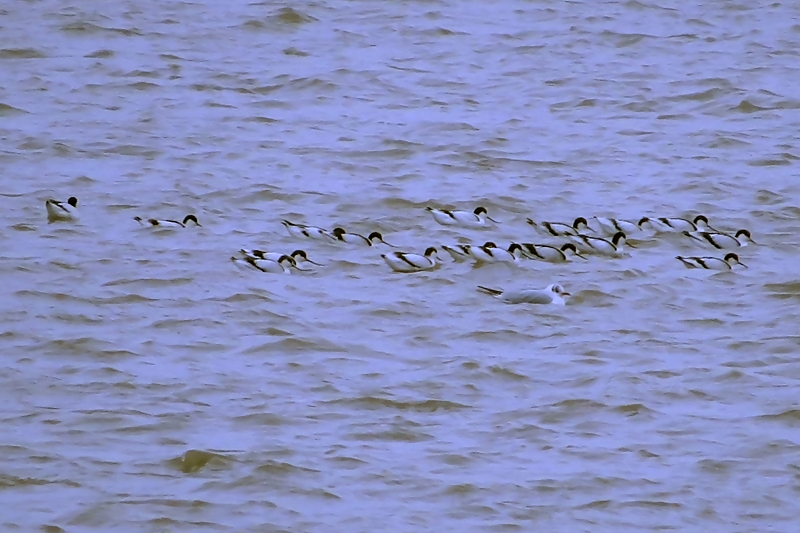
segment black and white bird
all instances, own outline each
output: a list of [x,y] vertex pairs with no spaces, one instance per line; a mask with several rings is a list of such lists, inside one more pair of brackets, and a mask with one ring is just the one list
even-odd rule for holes
[[[581,234],[568,236],[581,252],[610,256],[621,256],[625,254],[626,236],[624,232],[617,232],[610,240],[598,237],[594,237]],[[634,247],[634,246],[627,242],[627,246]]]
[[506,262],[517,263],[522,255],[522,251],[521,246],[517,243],[511,243],[507,250],[496,246],[493,242],[488,242],[482,246],[468,246],[466,250],[469,256],[477,262],[484,263],[489,263]]
[[65,202],[50,199],[45,202],[49,222],[62,221],[73,221],[77,220],[78,216],[77,206],[78,202],[77,197],[71,197]]
[[690,232],[699,231],[717,231],[709,225],[709,221],[706,215],[698,215],[692,220],[681,218],[671,218],[667,217],[653,218],[644,217],[638,222],[638,226],[643,229],[650,229],[658,233],[676,233],[688,231]]
[[318,227],[291,222],[287,220],[283,220],[282,223],[290,235],[296,237],[333,241],[337,239],[326,230]]
[[589,227],[587,220],[583,217],[577,217],[571,225],[559,222],[537,222],[530,218],[526,219],[527,223],[533,227],[541,235],[547,237],[562,237],[572,235],[577,235],[586,231],[594,233],[595,231]]
[[[451,256],[455,262],[473,261],[474,259],[470,253],[472,248],[479,247],[478,245],[466,244],[457,244],[452,246],[446,245],[441,245],[442,249],[446,251]],[[486,242],[483,246],[487,246],[492,247],[497,246],[492,242]]]
[[703,269],[721,271],[731,271],[734,265],[740,265],[748,269],[749,267],[740,261],[736,253],[731,252],[725,255],[723,259],[712,257],[698,257],[694,256],[690,257],[680,256],[675,257],[684,264],[688,269]]
[[530,259],[554,263],[562,263],[569,262],[572,257],[579,257],[585,260],[587,259],[579,253],[576,247],[573,243],[566,243],[559,247],[543,244],[521,243],[522,252],[523,256]]
[[749,230],[744,229],[740,229],[733,235],[721,232],[714,232],[700,231],[692,232],[686,231],[682,233],[694,240],[721,250],[724,249],[735,249],[746,246],[750,243],[756,244]]
[[141,225],[146,226],[168,227],[177,228],[182,228],[187,226],[189,222],[193,222],[197,226],[201,226],[196,216],[191,213],[184,218],[182,222],[174,220],[163,220],[151,218],[147,219],[143,219],[137,216],[133,218]]
[[496,224],[497,221],[489,217],[487,209],[483,207],[477,207],[473,212],[441,209],[426,207],[426,211],[430,212],[437,223],[447,226],[458,226],[468,228],[477,228],[488,227],[488,220]]
[[642,229],[637,223],[627,220],[595,216],[592,219],[597,223],[602,233],[608,237],[611,237],[618,232],[622,232],[626,234],[626,236],[635,234],[642,231]]
[[437,267],[439,260],[436,247],[428,247],[423,255],[414,253],[394,252],[380,255],[389,267],[396,272],[408,273],[432,270]]
[[322,265],[310,259],[305,251],[299,249],[294,251],[290,254],[286,254],[275,252],[267,252],[256,249],[241,249],[240,252],[244,257],[250,257],[257,260],[262,259],[277,261],[285,255],[289,255],[295,262],[297,264],[304,262],[308,262],[321,267]]
[[331,233],[336,240],[352,244],[357,244],[361,245],[372,246],[376,243],[381,243],[391,247],[395,247],[394,246],[386,242],[380,232],[375,231],[370,233],[368,237],[359,234],[346,232],[342,227],[336,227]]
[[266,273],[277,273],[290,274],[292,267],[302,272],[306,270],[298,268],[296,263],[292,257],[286,255],[282,255],[277,260],[269,259],[260,259],[250,256],[236,257],[232,255],[231,260],[238,266],[249,266]]

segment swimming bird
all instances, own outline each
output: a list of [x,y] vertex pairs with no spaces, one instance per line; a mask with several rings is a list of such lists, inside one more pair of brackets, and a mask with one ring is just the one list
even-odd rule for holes
[[137,216],[133,218],[142,225],[147,226],[146,225],[164,227],[185,227],[191,220],[196,226],[201,226],[196,216],[192,214],[188,214],[181,222],[174,220],[161,220],[152,218],[148,219],[143,219]]
[[476,260],[471,253],[472,248],[492,247],[496,249],[496,244],[488,240],[484,245],[460,244],[452,246],[443,245],[442,248],[449,253],[455,262],[463,262],[469,260]]
[[393,271],[406,273],[433,270],[438,265],[437,260],[440,261],[435,247],[428,247],[423,255],[414,253],[394,252],[380,255]]
[[719,232],[708,232],[704,231],[692,232],[685,231],[683,234],[695,240],[705,244],[710,245],[717,249],[734,249],[747,246],[748,242],[756,244],[751,235],[750,231],[743,229],[739,229],[735,235]]
[[565,305],[565,301],[564,296],[571,295],[559,284],[552,284],[544,289],[532,289],[532,288],[509,291],[505,291],[500,289],[494,289],[481,286],[478,287],[479,292],[483,292],[498,298],[509,304],[529,303],[534,304],[544,304]]
[[68,198],[67,202],[63,202],[52,199],[47,200],[45,203],[49,222],[59,221],[75,221],[78,216],[77,205],[78,201],[75,196]]
[[[240,253],[245,256],[255,259],[265,259],[277,261],[285,254],[274,252],[265,252],[261,250],[253,249],[241,249]],[[308,262],[318,266],[324,266],[309,259],[307,253],[303,250],[298,249],[289,254],[288,255],[295,260],[295,263]]]
[[266,259],[259,259],[250,256],[238,257],[231,256],[231,260],[238,266],[251,266],[263,272],[272,273],[281,273],[290,274],[290,268],[294,268],[301,271],[306,271],[298,268],[294,259],[286,255],[282,255],[278,260]]
[[282,223],[286,228],[290,235],[297,237],[301,237],[314,239],[331,240],[336,240],[336,238],[328,232],[328,231],[318,227],[294,223],[287,220],[283,220]]
[[516,263],[522,255],[522,251],[521,246],[517,243],[512,243],[507,250],[496,246],[493,242],[488,242],[481,246],[466,246],[466,253],[477,262],[493,263],[500,262],[512,262]]
[[442,249],[446,251],[452,257],[455,262],[463,262],[471,259],[468,252],[468,247],[472,245],[457,244],[452,246],[442,245]]
[[622,232],[629,235],[642,231],[642,228],[636,223],[627,220],[595,216],[593,218],[597,223],[603,233],[609,237],[613,236],[616,232]]
[[665,217],[653,218],[643,217],[638,223],[639,228],[648,227],[656,232],[665,233],[672,233],[688,231],[692,232],[700,230],[703,231],[708,230],[715,231],[709,224],[708,218],[703,215],[698,215],[692,220],[681,218],[671,218]]
[[587,261],[587,258],[580,254],[574,243],[565,243],[560,248],[555,246],[541,244],[521,243],[523,255],[531,259],[553,263],[561,263],[568,262],[573,257],[579,257]]
[[386,242],[380,232],[375,231],[370,233],[368,237],[359,234],[346,232],[342,227],[336,227],[332,232],[333,237],[340,241],[353,244],[358,244],[370,246],[373,246],[375,242],[379,242],[391,247],[395,247],[394,246]]
[[528,224],[532,226],[540,235],[548,237],[560,237],[579,234],[584,230],[595,232],[588,224],[587,220],[583,217],[577,217],[571,225],[559,222],[536,222],[530,218],[526,219]]
[[[609,256],[619,256],[624,255],[624,247],[626,243],[626,235],[622,232],[617,232],[610,240],[581,234],[568,236],[573,240],[580,251],[587,253],[592,253]],[[632,245],[628,243],[628,246],[633,247]]]
[[676,259],[680,260],[688,269],[704,269],[722,271],[727,271],[732,270],[733,265],[740,265],[746,268],[750,268],[740,261],[737,254],[732,252],[725,255],[724,259],[720,259],[715,257],[692,257],[676,256]]
[[472,212],[441,209],[426,207],[426,211],[431,213],[435,221],[442,225],[449,226],[459,226],[468,228],[487,227],[487,220],[497,224],[497,221],[488,216],[487,208],[482,207],[478,207]]

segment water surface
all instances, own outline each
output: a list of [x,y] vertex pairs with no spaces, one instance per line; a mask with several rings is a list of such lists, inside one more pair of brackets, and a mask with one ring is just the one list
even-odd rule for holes
[[[0,23],[0,138],[4,296],[1,300],[4,395],[0,522],[7,531],[607,531],[678,530],[753,531],[797,529],[798,452],[798,274],[794,265],[800,227],[796,173],[800,95],[798,8],[792,3],[494,2],[201,3],[140,1],[109,5],[46,1],[5,5]],[[578,216],[689,216],[700,213],[722,230],[751,229],[758,244],[740,251],[750,269],[718,274],[685,270],[674,255],[723,255],[678,238],[645,240],[629,257],[554,265],[530,262],[515,266],[446,263],[433,273],[393,274],[379,257],[388,250],[296,241],[279,224],[284,219],[367,234],[376,229],[404,251],[460,242],[542,242],[524,219],[570,221]],[[325,266],[285,277],[238,269],[228,259],[243,247],[289,252],[300,247]],[[506,305],[474,291],[478,284],[507,289],[559,281],[574,295],[564,308]],[[424,207],[473,208],[482,204],[501,224],[485,231],[438,227]],[[78,196],[81,222],[47,224],[43,201]],[[196,212],[203,227],[155,231],[137,226],[133,216],[179,219]]]

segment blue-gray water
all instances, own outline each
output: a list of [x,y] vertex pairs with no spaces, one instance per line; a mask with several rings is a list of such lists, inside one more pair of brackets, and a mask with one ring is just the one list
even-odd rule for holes
[[[798,298],[800,69],[800,6],[790,2],[463,2],[447,1],[252,3],[42,1],[4,3],[0,20],[0,157],[2,319],[0,522],[4,531],[459,531],[795,531],[800,525],[796,505],[800,483]],[[460,242],[542,242],[524,220],[571,220],[578,216],[693,216],[699,212],[723,229],[749,228],[758,244],[739,251],[750,268],[717,274],[684,269],[674,255],[723,255],[679,238],[646,240],[627,257],[556,265],[528,262],[519,267],[446,263],[433,273],[393,274],[375,250],[296,241],[279,225],[282,219],[366,233],[377,230],[407,251]],[[288,252],[301,247],[325,267],[290,277],[237,269],[228,259],[242,246]],[[511,288],[559,281],[574,295],[565,307],[511,306],[476,292],[477,285]],[[443,228],[423,210],[428,205],[469,209],[483,204],[501,225],[484,231]],[[81,222],[47,224],[44,200],[78,196]],[[133,216],[179,218],[196,212],[203,227],[155,231],[137,226]]]

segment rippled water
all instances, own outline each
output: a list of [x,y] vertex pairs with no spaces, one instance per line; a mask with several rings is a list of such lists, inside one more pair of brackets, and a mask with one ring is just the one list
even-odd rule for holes
[[[800,7],[790,2],[403,2],[211,3],[166,2],[76,3],[48,0],[7,3],[0,12],[1,278],[3,416],[0,525],[7,531],[420,531],[795,530],[800,473],[798,385],[800,275],[794,261],[800,227],[798,161]],[[282,219],[366,233],[377,229],[405,251],[460,242],[541,242],[524,219],[571,220],[577,216],[693,216],[699,212],[723,229],[751,228],[757,243],[739,254],[751,268],[720,274],[685,270],[674,255],[721,255],[679,239],[645,239],[629,257],[556,265],[528,262],[519,267],[446,263],[433,273],[393,274],[375,250],[298,241],[283,231]],[[238,269],[228,259],[242,246],[284,251],[303,248],[325,267],[291,277]],[[511,288],[557,282],[574,294],[565,308],[506,305],[474,291],[477,285]],[[482,231],[438,227],[423,208],[429,205],[470,209],[483,204],[501,225]],[[81,222],[47,224],[43,201],[78,196]],[[180,218],[195,212],[204,226],[179,230],[139,228],[132,217]]]

